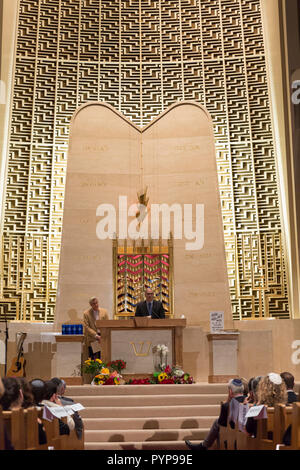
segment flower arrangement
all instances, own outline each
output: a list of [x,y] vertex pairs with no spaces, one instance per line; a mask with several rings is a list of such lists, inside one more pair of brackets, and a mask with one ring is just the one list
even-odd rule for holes
[[127,383],[126,381],[126,385],[150,385],[154,383],[148,378],[144,378],[146,379],[130,379]]
[[94,377],[92,384],[95,385],[120,385],[122,380],[122,377],[115,371],[111,373],[108,369],[102,369],[100,373]]
[[104,365],[101,359],[92,360],[90,358],[84,362],[83,367],[83,372],[87,374],[90,374],[94,376],[99,373],[102,368]]
[[90,358],[84,362],[83,367],[83,372],[93,375],[92,385],[119,385],[125,382],[122,377],[119,371],[120,371],[126,367],[126,362],[121,360],[113,361],[107,364],[103,363],[104,362],[100,359],[91,360]]
[[154,367],[156,371],[162,371],[166,368],[167,364],[167,357],[169,350],[167,346],[163,344],[158,344],[152,348],[152,351],[154,359]]
[[177,366],[176,366],[172,368],[168,365],[162,372],[154,372],[153,376],[155,383],[162,384],[190,384],[194,383],[193,377],[192,377],[187,373]]
[[119,372],[117,373],[121,374],[121,371],[126,368],[126,362],[122,360],[119,359],[119,360],[112,361],[107,364],[107,368],[108,367],[113,370]]
[[176,366],[172,368],[168,365],[163,371],[159,372],[154,372],[151,378],[139,379],[134,379],[128,380],[130,381],[125,384],[130,385],[140,385],[161,384],[193,384],[194,382],[193,377],[190,376],[190,374],[186,373],[180,368]]

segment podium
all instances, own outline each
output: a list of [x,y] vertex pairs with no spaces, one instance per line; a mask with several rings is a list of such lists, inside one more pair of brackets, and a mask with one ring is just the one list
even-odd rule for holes
[[101,332],[101,357],[104,363],[119,359],[126,361],[127,365],[123,375],[144,375],[151,374],[154,369],[152,348],[158,345],[164,344],[169,348],[168,357],[168,362],[169,366],[176,365],[183,367],[183,330],[186,326],[186,319],[152,319],[145,317],[134,317],[133,319],[125,320],[99,320],[95,323]]

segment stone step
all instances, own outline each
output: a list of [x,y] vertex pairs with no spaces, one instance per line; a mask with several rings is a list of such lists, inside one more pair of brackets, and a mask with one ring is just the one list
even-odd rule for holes
[[220,406],[218,403],[213,405],[199,405],[167,406],[153,406],[115,407],[113,410],[108,407],[90,407],[80,411],[80,415],[83,419],[88,418],[112,418],[112,414],[120,418],[147,418],[151,417],[155,418],[164,417],[178,417],[185,416],[189,417],[198,416],[219,416]]
[[[177,450],[186,451],[190,450],[186,446],[184,441],[152,441],[148,442],[100,442],[85,442],[85,450],[141,450],[171,450]],[[150,463],[150,457],[144,457],[148,459]],[[196,443],[200,442],[197,439]]]
[[158,442],[169,441],[175,441],[194,440],[199,441],[204,439],[209,432],[209,428],[193,429],[169,429],[137,430],[85,430],[85,443],[96,442],[107,442],[111,443],[116,442],[120,443],[129,442],[149,442],[154,441]]
[[164,394],[168,395],[179,394],[222,394],[227,395],[227,388],[226,384],[214,384],[203,383],[199,384],[192,384],[170,385],[166,384],[160,385],[131,385],[109,386],[94,386],[90,385],[74,386],[67,386],[66,395],[72,397],[75,401],[77,396],[95,395],[99,396],[128,395],[160,395]]
[[207,416],[189,417],[183,416],[185,417],[159,417],[155,418],[151,417],[147,418],[138,418],[134,417],[124,418],[87,418],[83,419],[85,430],[112,430],[121,429],[125,430],[150,429],[193,429],[210,427],[217,416]]
[[186,395],[181,395],[149,395],[109,396],[77,396],[75,401],[82,404],[85,407],[109,407],[134,406],[132,407],[141,406],[145,407],[148,406],[157,406],[161,407],[166,406],[196,405],[206,405],[219,403],[225,400],[227,396],[220,394],[194,395],[190,394]]

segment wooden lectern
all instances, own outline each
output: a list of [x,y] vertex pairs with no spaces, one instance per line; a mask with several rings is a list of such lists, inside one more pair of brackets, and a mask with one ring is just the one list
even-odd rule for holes
[[[128,355],[135,355],[135,359],[140,361],[138,366],[139,370],[134,372],[130,371],[132,375],[139,375],[143,373],[149,373],[149,370],[141,370],[141,363],[148,355],[148,363],[147,368],[151,367],[153,372],[152,355],[152,347],[155,346],[155,337],[161,344],[161,340],[163,333],[169,335],[171,348],[172,365],[183,366],[183,330],[186,326],[186,319],[152,319],[145,317],[134,317],[133,319],[123,320],[99,320],[95,323],[101,332],[101,359],[106,363],[112,360],[120,359],[127,360]],[[117,354],[112,354],[112,350],[116,346],[111,343],[116,340],[119,343],[116,345],[119,357],[111,357]],[[148,339],[146,342],[144,338],[148,333]],[[121,334],[116,334],[116,332],[121,332]],[[153,336],[149,339],[149,334]]]

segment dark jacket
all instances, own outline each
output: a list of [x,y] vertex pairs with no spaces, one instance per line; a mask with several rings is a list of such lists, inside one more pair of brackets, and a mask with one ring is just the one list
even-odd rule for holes
[[[222,403],[220,413],[218,420],[218,425],[226,427],[227,425],[228,416],[229,408],[229,402],[224,402],[226,403]],[[243,403],[246,397],[244,396],[239,396],[234,398],[232,398],[238,401],[239,403]],[[229,424],[233,430],[236,424],[231,421]]]
[[[287,445],[287,446],[291,445],[291,438],[292,430],[292,426],[290,425],[285,432],[283,438],[283,444]],[[291,404],[298,401],[298,397],[296,393],[292,391],[289,391],[288,394],[288,400],[287,404]]]
[[[83,430],[84,426],[83,427],[83,422],[78,412],[76,410],[72,416],[73,419],[75,423],[75,428],[76,434],[78,439],[81,439],[83,434]],[[75,403],[74,400],[68,397],[61,396],[59,397],[63,405],[71,405]]]
[[288,404],[293,403],[298,401],[298,397],[296,393],[292,391],[288,391],[288,400],[287,402]]
[[[165,318],[165,311],[161,302],[153,300],[152,313],[151,318],[153,319],[158,318],[162,319]],[[146,300],[141,302],[137,304],[135,316],[149,316],[149,313]]]

